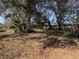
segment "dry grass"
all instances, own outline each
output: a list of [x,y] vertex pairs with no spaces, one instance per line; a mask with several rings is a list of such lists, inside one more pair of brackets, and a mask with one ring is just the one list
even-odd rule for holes
[[[45,48],[46,49],[43,48],[45,43],[44,44],[45,41],[50,42],[50,41],[54,42],[55,38],[56,39],[60,37],[52,36],[46,37],[48,36],[44,33],[29,33],[29,34],[21,36],[16,36],[16,35],[4,38],[3,37],[1,41],[0,39],[0,59],[79,59],[79,49],[76,45],[74,48],[69,47],[71,46],[67,47],[65,47],[61,48],[63,47],[58,47],[54,48],[53,46]],[[79,41],[75,42],[78,43]],[[62,39],[57,39],[60,40]],[[57,45],[59,44],[54,44]]]
[[8,29],[10,30],[6,30],[5,32],[0,32],[0,37],[6,35],[10,35],[15,33],[13,29]]

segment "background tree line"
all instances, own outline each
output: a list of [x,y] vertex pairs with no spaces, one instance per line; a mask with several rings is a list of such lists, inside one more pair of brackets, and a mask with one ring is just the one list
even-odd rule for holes
[[[78,17],[79,19],[78,15],[79,11],[79,6],[78,8],[79,4],[79,0],[1,0],[4,5],[4,8],[11,8],[14,12],[13,17],[12,15],[12,20],[16,28],[16,31],[23,32],[28,32],[32,30],[31,24],[31,20],[34,16],[34,20],[39,24],[39,26],[43,27],[44,25],[46,27],[45,23],[49,24],[47,25],[48,27],[48,29],[52,29],[52,27],[48,18],[47,19],[45,15],[43,16],[42,17],[42,13],[37,11],[36,5],[37,6],[40,2],[40,7],[43,3],[43,6],[46,8],[48,8],[54,11],[56,15],[57,20],[58,30],[61,30],[63,28],[61,27],[63,24],[63,20],[64,22],[63,17],[65,16],[62,16],[66,13],[72,13],[73,11],[77,13],[77,18],[73,20],[75,20],[75,22],[72,22],[77,24],[78,22]],[[45,21],[43,23],[40,21]],[[66,20],[68,20],[67,18]]]

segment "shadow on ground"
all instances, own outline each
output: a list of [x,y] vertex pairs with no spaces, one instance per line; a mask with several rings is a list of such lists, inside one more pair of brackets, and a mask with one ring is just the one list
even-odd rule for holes
[[79,30],[77,30],[75,31],[70,33],[65,36],[65,37],[72,38],[78,38],[79,40]]
[[77,47],[77,43],[73,40],[67,39],[60,40],[56,38],[50,38],[49,40],[49,38],[43,42],[44,44],[43,48],[47,48],[50,47],[55,48],[59,48],[62,47],[60,48],[71,47]]
[[50,35],[59,36],[61,36],[65,33],[63,31],[57,30],[52,31],[54,30],[48,30],[47,33],[48,37]]
[[[44,47],[43,48],[53,47],[52,48],[59,48],[62,47],[62,48],[65,48],[65,47],[72,47],[73,48],[73,47],[77,47],[78,45],[76,41],[75,38],[77,38],[78,36],[74,36],[72,33],[69,33],[65,35],[65,32],[61,31],[58,30],[58,31],[53,31],[53,32],[52,31],[47,31],[47,35],[48,35],[48,37],[47,40],[44,41],[43,43],[44,43]],[[73,33],[75,34],[76,32]],[[49,37],[51,37],[49,38]],[[65,35],[65,36],[64,35]]]

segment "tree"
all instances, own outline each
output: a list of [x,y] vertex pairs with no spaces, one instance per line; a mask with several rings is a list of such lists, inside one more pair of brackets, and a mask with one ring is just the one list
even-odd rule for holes
[[[68,0],[4,0],[10,2],[8,4],[9,6],[7,7],[12,7],[16,9],[19,15],[20,20],[21,19],[20,23],[23,19],[25,20],[26,17],[27,21],[26,19],[28,25],[26,26],[28,29],[29,32],[31,29],[30,24],[30,20],[33,15],[35,15],[38,19],[39,17],[40,16],[41,19],[41,16],[39,14],[41,13],[39,12],[37,11],[36,6],[36,5],[40,3],[41,4],[42,2],[44,6],[43,7],[51,9],[53,9],[57,17],[58,29],[61,30],[61,28],[62,22],[61,24],[62,18],[64,16],[62,16],[66,11],[67,13],[67,7],[65,6],[68,1]],[[52,28],[50,22],[48,21],[49,26],[50,30]],[[44,16],[44,21],[45,20],[46,20],[48,19],[45,19],[47,17]],[[25,17],[22,15],[21,16],[22,12],[25,16]],[[22,30],[21,28],[23,28],[23,26],[19,28]],[[6,1],[5,6],[7,3]],[[51,2],[53,1],[54,3]],[[40,20],[36,20],[38,21]],[[4,4],[4,1],[3,2]],[[42,7],[41,6],[41,8],[42,8]],[[41,15],[42,15],[43,14],[41,14]],[[24,28],[25,28],[25,27],[24,26]],[[24,30],[23,29],[23,31],[24,31]],[[24,17],[24,18],[23,18],[23,17]]]
[[[13,21],[18,24],[18,29],[21,30],[21,32],[26,32],[32,29],[30,29],[30,19],[32,14],[33,14],[33,12],[35,12],[35,1],[32,0],[26,0],[26,3],[23,4],[22,2],[23,2],[23,0],[5,0],[9,2],[8,7],[12,7],[12,8],[15,8],[18,14],[16,14],[16,16],[19,15],[19,20]],[[20,14],[23,14],[21,12],[23,12],[26,17],[26,21],[25,18],[23,18],[23,15]],[[25,22],[28,24],[27,26],[24,25],[25,24]],[[25,28],[26,26],[27,30],[26,29],[24,31],[23,28]],[[5,1],[2,1],[2,2],[5,2]],[[6,7],[6,4],[4,3]],[[16,18],[17,18],[17,17]],[[27,19],[28,19],[28,20]],[[25,20],[25,21],[24,20]],[[16,27],[17,27],[17,26]]]
[[57,10],[55,11],[57,15],[57,17],[58,29],[61,30],[61,26],[62,22],[61,24],[62,18],[62,16],[64,12],[66,12],[65,4],[66,4],[68,0],[59,0],[55,1],[57,2]]

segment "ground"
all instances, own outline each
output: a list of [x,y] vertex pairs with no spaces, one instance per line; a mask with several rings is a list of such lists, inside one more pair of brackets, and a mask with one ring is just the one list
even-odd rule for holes
[[37,32],[33,33],[21,34],[13,34],[15,33],[11,30],[10,30],[5,33],[7,34],[0,33],[0,59],[79,59],[79,45],[78,41],[79,42],[78,38],[72,38],[74,39],[67,37],[64,36],[67,34],[66,32],[64,35],[63,35],[61,32],[62,36],[59,34],[58,34],[51,32],[49,32],[53,34],[50,34],[46,32],[47,33],[42,32],[38,32],[37,34]]

